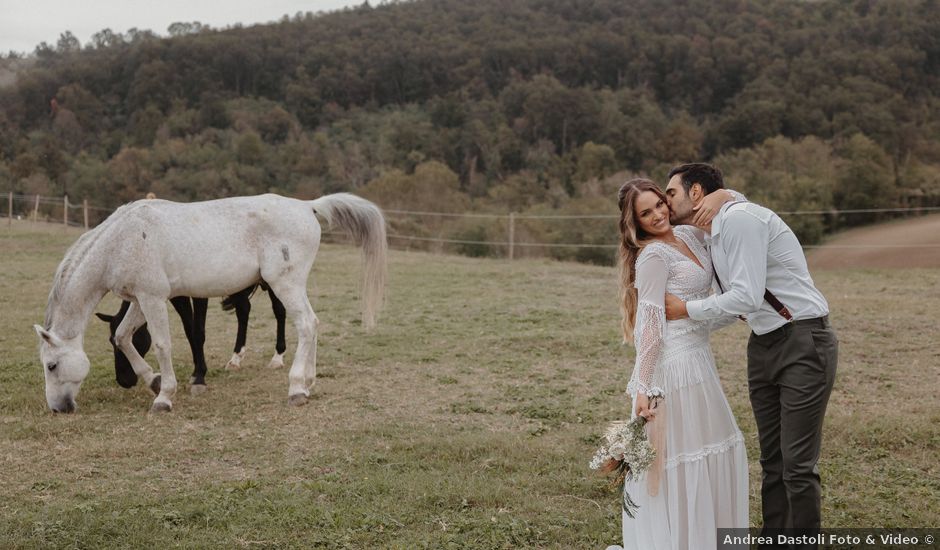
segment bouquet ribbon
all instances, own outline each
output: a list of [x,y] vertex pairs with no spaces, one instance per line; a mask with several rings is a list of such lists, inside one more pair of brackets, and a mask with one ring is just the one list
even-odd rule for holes
[[654,401],[653,409],[654,413],[646,424],[647,437],[651,445],[655,451],[655,458],[647,475],[648,485],[647,489],[650,496],[656,496],[659,491],[660,481],[664,471],[666,438],[665,435],[665,420],[666,410],[662,403],[665,400],[659,399]]

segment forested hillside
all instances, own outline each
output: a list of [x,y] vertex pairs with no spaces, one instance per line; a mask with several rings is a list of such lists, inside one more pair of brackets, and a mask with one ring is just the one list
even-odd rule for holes
[[[621,179],[635,172],[661,179],[672,163],[703,159],[717,162],[735,187],[780,210],[819,210],[940,205],[940,4],[933,0],[838,1],[636,0],[419,0],[320,14],[298,14],[271,25],[215,30],[196,24],[174,24],[162,38],[149,31],[99,32],[85,45],[66,32],[55,46],[41,44],[27,61],[10,53],[0,65],[17,69],[0,90],[0,189],[29,194],[62,195],[109,208],[152,191],[162,197],[186,201],[271,191],[307,198],[344,189],[362,193],[390,209],[538,213],[615,213],[613,195]],[[466,222],[409,220],[409,234],[486,239],[495,229]],[[872,222],[872,216],[805,216],[791,220],[803,239],[812,242],[836,226]],[[531,225],[525,230],[542,238],[611,243],[608,226],[564,229]]]

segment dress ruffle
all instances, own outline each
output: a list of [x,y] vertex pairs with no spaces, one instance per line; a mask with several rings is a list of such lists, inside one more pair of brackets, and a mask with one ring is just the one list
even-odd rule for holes
[[656,381],[665,388],[666,400],[659,406],[666,407],[666,460],[658,494],[654,497],[648,494],[645,475],[628,483],[625,488],[639,508],[635,518],[623,515],[624,549],[629,550],[695,550],[716,548],[716,528],[742,528],[748,526],[748,471],[745,443],[720,385],[711,351],[706,342],[699,347],[690,346],[684,351],[670,349],[658,366]]

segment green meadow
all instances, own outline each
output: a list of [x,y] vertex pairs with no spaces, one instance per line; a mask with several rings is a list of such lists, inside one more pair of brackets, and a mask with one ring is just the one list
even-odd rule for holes
[[[153,396],[141,386],[128,391],[116,386],[106,324],[92,318],[84,343],[93,367],[79,395],[76,415],[53,415],[46,407],[34,323],[41,323],[54,269],[77,233],[23,224],[0,233],[0,548],[603,548],[621,537],[618,496],[587,466],[606,423],[629,415],[624,391],[632,366],[633,350],[620,342],[616,271],[612,268],[541,260],[491,260],[391,250],[387,303],[377,328],[368,332],[359,325],[359,251],[342,245],[324,245],[309,281],[310,295],[321,324],[317,383],[307,406],[287,406],[287,370],[266,368],[274,347],[275,324],[266,295],[255,295],[249,330],[249,354],[239,370],[222,370],[235,339],[236,319],[211,300],[207,329],[208,393],[191,397],[187,383],[193,365],[180,323],[171,310],[174,366],[181,383],[170,414],[147,415]],[[940,308],[940,269],[822,271],[813,274],[832,305],[832,320],[841,340],[840,366],[827,417],[821,465],[825,527],[936,527],[940,505],[940,375],[936,322]],[[746,438],[751,466],[751,523],[757,525],[760,515],[757,439],[744,377],[747,328],[741,324],[714,335],[713,347],[726,393]],[[114,314],[119,302],[109,295],[97,310]],[[288,360],[296,343],[289,326]]]

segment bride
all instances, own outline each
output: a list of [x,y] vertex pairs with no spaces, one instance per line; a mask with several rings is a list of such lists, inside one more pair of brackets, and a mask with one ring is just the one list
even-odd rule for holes
[[[735,321],[733,317],[710,323],[689,320],[667,321],[664,314],[664,297],[667,292],[686,300],[702,299],[710,293],[713,275],[710,257],[692,226],[671,227],[666,195],[650,180],[634,179],[623,185],[619,191],[621,288],[624,337],[633,336],[636,347],[635,367],[627,389],[633,400],[633,414],[649,418],[648,429],[659,457],[650,472],[626,484],[625,489],[639,507],[634,518],[623,512],[624,549],[631,550],[676,550],[716,548],[717,528],[746,528],[748,524],[748,466],[743,438],[721,387],[709,342],[709,332]],[[734,196],[726,192],[708,202],[716,212],[715,200],[725,201]],[[650,397],[661,393],[665,398],[650,407]]]

